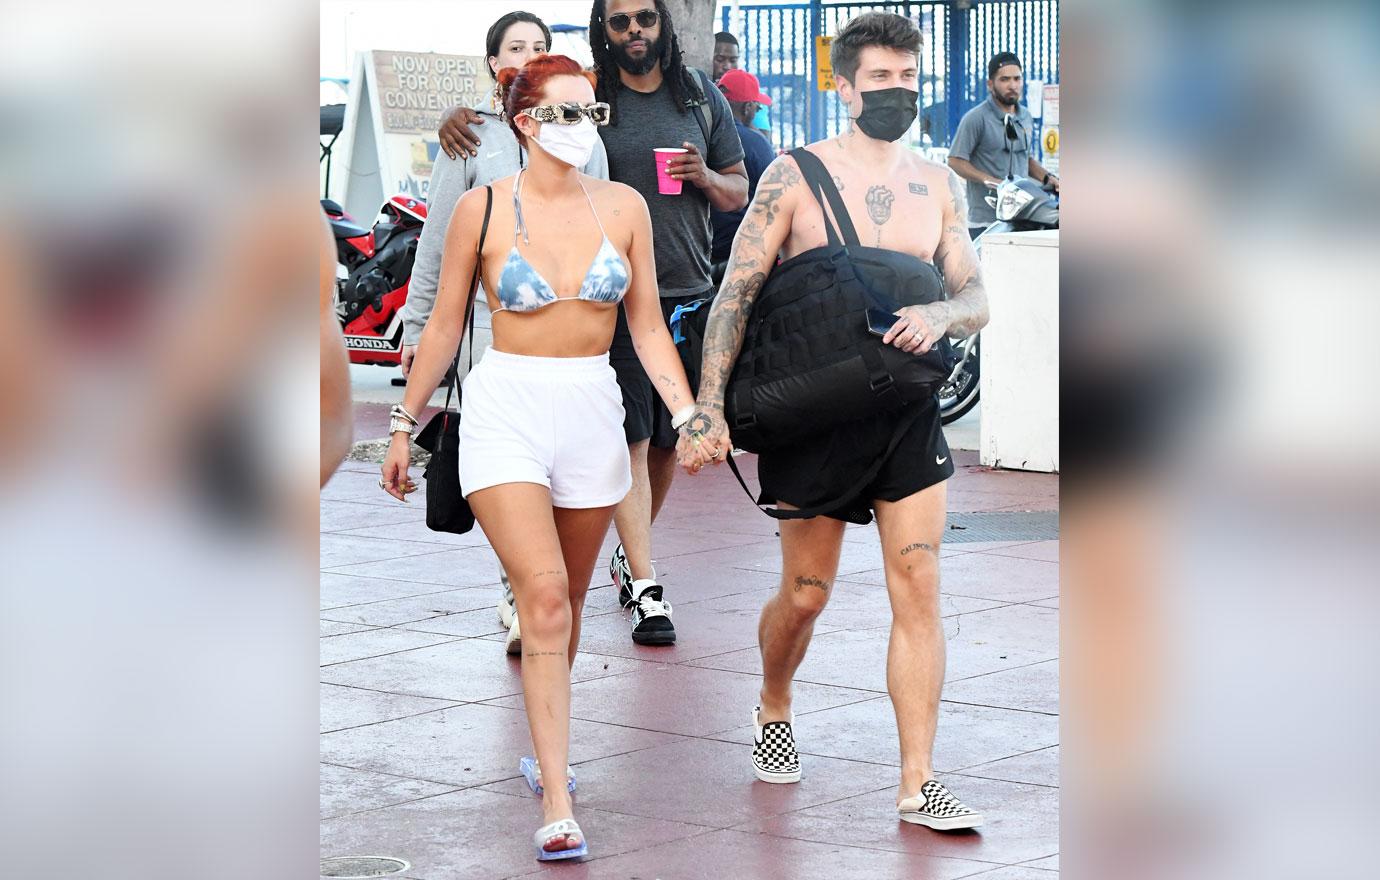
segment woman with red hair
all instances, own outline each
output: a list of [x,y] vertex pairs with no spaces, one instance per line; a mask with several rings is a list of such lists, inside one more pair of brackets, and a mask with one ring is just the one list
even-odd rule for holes
[[642,196],[629,187],[579,173],[599,138],[596,127],[608,121],[608,105],[594,102],[593,75],[565,56],[543,55],[500,73],[508,123],[529,153],[527,169],[462,196],[448,231],[437,303],[422,335],[383,470],[382,487],[404,500],[412,424],[440,381],[460,345],[475,263],[493,314],[493,344],[464,382],[460,443],[461,488],[510,578],[522,626],[522,679],[535,758],[522,758],[520,769],[543,799],[544,825],[534,835],[538,860],[572,858],[588,853],[585,838],[573,816],[573,777],[564,785],[542,785],[568,767],[570,671],[578,644],[582,608],[598,553],[616,507],[632,485],[621,394],[608,357],[620,301],[624,304],[639,358],[684,434],[695,402],[659,305],[649,214]]

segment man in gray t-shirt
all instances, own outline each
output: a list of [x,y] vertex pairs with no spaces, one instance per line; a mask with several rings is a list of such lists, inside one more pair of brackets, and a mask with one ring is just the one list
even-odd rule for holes
[[[1033,132],[1033,117],[1019,102],[1023,87],[1022,67],[1017,56],[1007,51],[993,56],[989,63],[989,99],[966,113],[960,123],[949,150],[948,164],[967,184],[970,228],[984,227],[995,221],[995,212],[985,199],[992,192],[986,182],[998,183],[1010,173],[1016,177],[1027,176],[1058,189],[1058,179],[1043,168],[1029,153]],[[1007,137],[1004,120],[1009,114],[1017,136],[1013,139]]]
[[[608,156],[610,179],[634,187],[646,200],[651,219],[658,283],[664,314],[694,299],[712,295],[710,207],[732,212],[746,206],[748,185],[744,154],[727,102],[704,73],[685,67],[672,26],[647,0],[595,0],[590,39],[598,79],[597,98],[612,105],[612,122],[599,130]],[[632,608],[632,639],[639,644],[669,644],[676,639],[669,611],[651,563],[651,524],[667,495],[675,473],[677,432],[671,425],[674,415],[663,405],[634,350],[622,309],[609,355],[622,391],[633,476],[633,488],[615,512],[615,525],[621,541],[609,566],[623,605]],[[688,151],[670,160],[670,175],[683,183],[680,195],[662,195],[658,190],[655,148],[681,148]]]

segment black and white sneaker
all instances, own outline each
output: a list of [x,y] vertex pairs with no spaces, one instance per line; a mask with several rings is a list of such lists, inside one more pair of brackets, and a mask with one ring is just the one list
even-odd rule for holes
[[516,606],[515,599],[507,573],[500,564],[499,571],[500,579],[503,590],[501,601],[497,606],[500,624],[506,628],[511,627],[513,617],[516,615]]
[[652,579],[634,581],[632,588],[636,598],[632,605],[632,639],[636,644],[657,646],[673,644],[676,640],[676,632],[671,619],[672,609],[671,604],[662,600],[663,588]]
[[769,722],[765,726],[759,723],[760,706],[754,708],[752,715],[754,733],[753,766],[758,779],[771,783],[795,783],[800,781],[801,769],[799,757],[794,743],[792,721]]
[[629,564],[621,542],[615,549],[610,561],[609,569],[612,583],[619,587],[619,602],[621,607],[628,608],[633,604],[632,587],[633,580]]
[[944,831],[975,828],[983,824],[982,816],[964,805],[936,780],[930,780],[922,786],[920,794],[914,797],[903,799],[898,805],[899,816],[902,821]]
[[503,589],[503,594],[497,606],[500,623],[508,632],[505,641],[505,652],[510,655],[521,655],[521,639],[520,628],[518,624],[516,603],[507,574],[500,563],[499,572]]

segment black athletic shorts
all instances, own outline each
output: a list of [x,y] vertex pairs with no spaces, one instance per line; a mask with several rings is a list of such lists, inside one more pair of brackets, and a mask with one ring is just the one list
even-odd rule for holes
[[[665,406],[636,354],[628,326],[624,307],[620,304],[614,337],[610,349],[610,362],[615,371],[622,394],[625,413],[624,427],[626,440],[629,445],[650,439],[652,447],[675,449],[679,433],[671,427],[671,414]],[[709,291],[700,294],[678,297],[664,297],[660,299],[663,315],[669,324],[669,317],[677,306],[712,295]]]
[[[815,507],[840,496],[867,474],[868,468],[884,454],[898,424],[909,415],[910,410],[897,410],[839,426],[791,449],[760,453],[758,460],[758,474],[762,490],[759,504],[784,502],[799,508]],[[937,397],[919,405],[920,412],[874,478],[850,500],[822,515],[862,525],[872,522],[874,501],[898,501],[950,478],[954,472],[952,457],[943,432]]]

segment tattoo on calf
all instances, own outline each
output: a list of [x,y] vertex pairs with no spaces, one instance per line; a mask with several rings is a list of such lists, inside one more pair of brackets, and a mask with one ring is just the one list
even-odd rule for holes
[[548,656],[565,657],[567,652],[562,651],[529,651],[524,653],[526,657],[543,657]]
[[917,550],[923,550],[930,553],[935,553],[934,547],[927,543],[913,543],[904,548],[900,551],[900,555],[905,556]]
[[828,583],[822,580],[812,576],[806,577],[802,576],[795,579],[794,592],[800,592],[804,586],[811,586],[819,589],[827,593],[829,587]]

